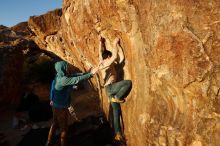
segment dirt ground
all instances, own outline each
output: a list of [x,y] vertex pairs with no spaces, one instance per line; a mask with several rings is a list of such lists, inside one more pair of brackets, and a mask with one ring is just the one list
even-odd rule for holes
[[[100,115],[100,110],[98,104],[97,98],[95,96],[83,91],[79,91],[74,93],[74,97],[72,100],[72,106],[74,107],[77,117],[80,121],[76,121],[74,117],[69,116],[69,127],[67,140],[68,146],[116,146],[112,139],[113,139],[113,135],[112,130],[109,125],[109,124],[102,115]],[[13,118],[16,112],[14,107],[4,107],[0,106],[0,146],[43,146],[45,145],[49,128],[53,120],[51,120],[44,122],[39,122],[30,124],[24,128],[23,126],[15,128],[13,128]],[[54,146],[59,146],[59,130],[58,132]],[[102,119],[100,123],[100,117],[105,119]],[[36,126],[32,125],[38,125],[36,130]]]
[[[13,118],[15,114],[15,109],[8,107],[6,108],[1,108],[0,111],[0,146],[7,146],[5,145],[12,146],[17,146],[19,142],[23,139],[24,135],[28,133],[32,128],[34,128],[49,127],[51,122],[51,121],[35,123],[35,126],[35,127],[31,127],[31,125],[24,127],[25,125],[21,127],[17,128],[13,128]],[[36,126],[36,125],[39,126],[37,127]]]

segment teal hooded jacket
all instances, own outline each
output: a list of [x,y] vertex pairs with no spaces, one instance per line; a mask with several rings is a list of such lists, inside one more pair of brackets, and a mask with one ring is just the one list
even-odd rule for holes
[[92,75],[90,72],[86,73],[77,73],[73,74],[70,76],[66,76],[67,66],[68,68],[68,63],[64,61],[60,61],[55,63],[55,69],[57,73],[55,78],[52,83],[51,87],[50,96],[50,100],[53,101],[53,107],[58,108],[68,108],[70,105],[70,99],[72,86],[78,84],[80,81],[89,79]]

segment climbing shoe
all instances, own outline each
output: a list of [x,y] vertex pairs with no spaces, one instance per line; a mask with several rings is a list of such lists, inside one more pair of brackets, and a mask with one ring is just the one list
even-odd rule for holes
[[120,103],[124,103],[125,101],[126,100],[121,100],[115,97],[112,97],[111,100],[111,102]]
[[120,133],[116,133],[115,138],[114,137],[115,141],[123,141],[123,138],[121,134]]

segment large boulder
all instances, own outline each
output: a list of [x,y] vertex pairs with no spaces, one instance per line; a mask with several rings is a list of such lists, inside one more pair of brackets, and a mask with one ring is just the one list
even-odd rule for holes
[[[152,0],[147,1],[141,0],[136,1],[124,0],[114,0],[110,1],[98,0],[89,0],[85,1],[79,0],[63,0],[62,14],[57,10],[46,15],[30,18],[28,25],[35,34],[34,40],[43,49],[50,51],[78,67],[82,70],[89,68],[87,63],[98,64],[98,34],[102,33],[106,39],[106,46],[108,47],[116,36],[119,35],[121,45],[125,53],[125,62],[121,78],[132,80],[133,87],[127,99],[126,103],[122,105],[122,109],[124,125],[124,131],[128,145],[135,146],[158,145],[193,145],[197,142],[203,145],[208,145],[212,146],[219,145],[220,124],[219,119],[220,115],[220,97],[219,93],[220,85],[220,47],[219,43],[220,37],[219,29],[220,21],[220,0],[214,0],[207,1],[181,0],[156,1]],[[102,106],[105,113],[108,118],[109,108],[107,98],[102,88],[103,105]],[[99,90],[97,80],[93,79],[94,90]]]
[[22,76],[23,58],[24,60],[22,51],[27,45],[28,47],[28,41],[22,37],[20,36],[14,31],[9,28],[5,27],[1,27],[0,32],[0,84],[1,88],[0,91],[1,95],[0,104],[4,106],[5,103],[10,104],[18,102],[18,96],[21,95],[21,88]]
[[[38,47],[31,38],[31,34],[29,30],[27,22],[22,22],[10,28],[4,26],[0,26],[0,85],[1,87],[0,92],[1,96],[0,101],[0,105],[5,107],[5,105],[13,105],[18,104],[20,98],[27,88],[31,88],[29,86],[33,82],[35,78],[39,78],[40,75],[37,74],[36,71],[40,71],[39,64],[44,64],[40,66],[42,66],[49,61],[53,60],[54,56],[50,54],[45,51],[39,49]],[[44,83],[39,85],[42,87],[37,90],[37,95],[42,96],[48,100],[49,92],[49,84]],[[51,70],[47,65],[44,70],[44,74],[48,75],[55,66],[53,64]],[[51,81],[51,76],[55,76],[52,73],[50,76],[44,77]],[[45,61],[41,59],[46,57],[47,58],[50,58]],[[33,88],[39,87],[36,83]],[[29,66],[35,66],[35,68],[33,67],[30,68]],[[33,78],[34,75],[39,77]],[[37,59],[39,63],[35,63]],[[35,74],[33,73],[35,70]],[[27,82],[27,78],[29,79]],[[35,90],[31,89],[29,90]]]

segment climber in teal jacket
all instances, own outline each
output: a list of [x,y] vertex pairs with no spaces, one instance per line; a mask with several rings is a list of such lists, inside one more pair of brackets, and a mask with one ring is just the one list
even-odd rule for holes
[[55,78],[53,81],[51,86],[50,97],[51,102],[50,103],[52,107],[53,113],[53,123],[51,127],[48,135],[48,139],[46,145],[47,146],[52,145],[51,142],[54,133],[56,128],[61,128],[61,134],[60,138],[61,146],[65,146],[65,140],[68,127],[68,115],[69,113],[68,108],[70,105],[70,95],[72,87],[77,84],[81,81],[86,80],[93,76],[98,70],[98,67],[94,67],[90,72],[84,73],[75,73],[71,75],[69,74],[70,70],[68,66],[68,63],[64,61],[60,61],[55,63],[55,69],[57,73]]
[[55,68],[57,73],[55,79],[53,81],[51,86],[50,99],[53,103],[53,107],[58,108],[68,108],[70,105],[70,93],[73,85],[75,85],[79,83],[80,81],[88,79],[92,76],[92,74],[91,72],[83,73],[73,73],[73,74],[69,76],[65,76],[69,73],[67,73],[68,69],[68,64],[64,61],[60,61],[55,64]]

